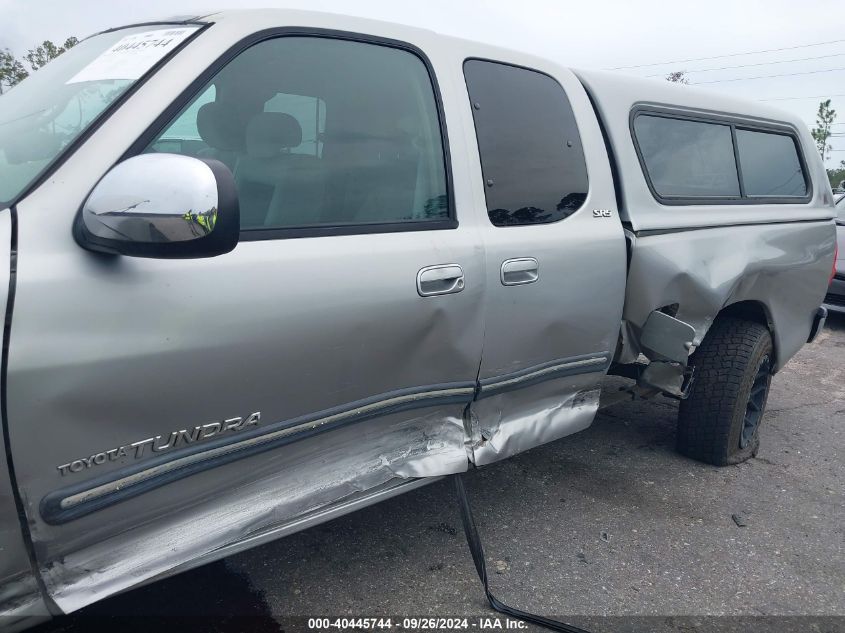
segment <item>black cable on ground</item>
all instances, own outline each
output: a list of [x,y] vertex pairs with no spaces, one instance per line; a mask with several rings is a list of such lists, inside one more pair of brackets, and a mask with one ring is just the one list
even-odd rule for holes
[[487,599],[493,609],[506,615],[556,631],[564,633],[590,633],[585,630],[569,624],[523,611],[506,605],[498,600],[491,592],[488,583],[483,547],[476,526],[461,474],[457,474],[453,477],[463,525],[466,538],[478,575],[483,585]]

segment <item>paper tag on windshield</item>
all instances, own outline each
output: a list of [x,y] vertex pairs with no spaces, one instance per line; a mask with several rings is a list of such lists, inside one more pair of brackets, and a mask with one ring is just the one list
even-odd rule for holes
[[138,79],[166,55],[197,30],[199,26],[165,28],[131,34],[122,38],[106,51],[97,57],[65,83],[69,84],[84,82],[117,79]]

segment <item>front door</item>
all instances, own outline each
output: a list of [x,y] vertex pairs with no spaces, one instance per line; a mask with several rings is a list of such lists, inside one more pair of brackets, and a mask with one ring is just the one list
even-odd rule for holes
[[558,77],[531,69],[470,58],[463,66],[474,121],[489,222],[481,229],[486,252],[485,335],[478,396],[472,407],[472,442],[475,464],[485,464],[585,428],[591,423],[598,404],[599,382],[608,368],[617,342],[624,296],[625,272],[625,244],[615,202],[613,183],[601,134],[584,90],[569,71],[557,71]]
[[[338,501],[374,490],[396,479],[442,475],[466,470],[463,411],[473,396],[482,347],[483,258],[475,230],[458,224],[449,182],[442,117],[429,68],[420,55],[391,44],[298,35],[267,39],[247,48],[206,82],[185,95],[176,114],[158,122],[135,145],[143,151],[181,153],[224,162],[234,171],[240,194],[243,237],[234,252],[212,259],[162,260],[104,256],[84,251],[70,237],[74,215],[100,174],[89,173],[105,146],[122,146],[119,137],[83,146],[51,180],[18,205],[18,262],[7,389],[11,447],[37,554],[49,591],[63,609],[73,609],[214,550]],[[100,132],[118,134],[132,125],[130,111],[124,120],[107,122]],[[147,85],[132,97],[139,100],[160,85]]]

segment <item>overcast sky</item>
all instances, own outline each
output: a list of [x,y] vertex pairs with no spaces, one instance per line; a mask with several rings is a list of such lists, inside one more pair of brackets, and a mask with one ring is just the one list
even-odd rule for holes
[[[557,0],[421,0],[413,3],[400,0],[234,0],[0,0],[0,48],[8,47],[18,55],[45,39],[61,42],[70,34],[81,38],[104,28],[176,15],[201,14],[228,7],[292,7],[354,14],[408,23],[474,39],[489,41],[541,54],[551,53],[573,67],[608,68],[665,62],[676,62],[621,70],[632,74],[661,76],[672,70],[688,70],[691,82],[709,82],[700,87],[753,99],[760,99],[795,112],[812,126],[820,99],[829,96],[840,113],[834,132],[844,134],[831,140],[835,149],[829,167],[845,159],[845,7],[840,0],[695,0],[616,0],[580,2]],[[735,54],[772,49],[787,49],[746,55]],[[719,56],[705,61],[677,61]],[[748,79],[773,75],[789,76]]]

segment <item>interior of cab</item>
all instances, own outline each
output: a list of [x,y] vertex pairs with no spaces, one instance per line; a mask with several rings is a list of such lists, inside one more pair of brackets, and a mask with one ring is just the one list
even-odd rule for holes
[[375,44],[315,37],[281,37],[256,44],[225,65],[151,144],[146,151],[175,153],[221,161],[233,172],[239,196],[242,230],[312,226],[431,221],[449,217],[444,157],[439,118],[432,85],[425,63],[411,52]]

